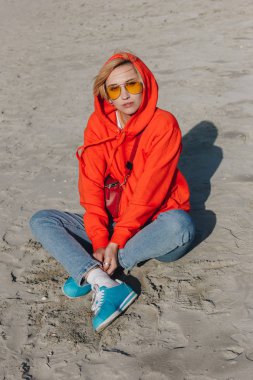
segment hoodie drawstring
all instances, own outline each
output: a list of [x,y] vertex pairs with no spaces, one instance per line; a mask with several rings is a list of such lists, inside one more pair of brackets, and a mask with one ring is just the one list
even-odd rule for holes
[[[105,139],[103,139],[94,143],[89,144],[85,145],[79,146],[76,151],[76,157],[83,167],[84,165],[83,159],[82,157],[84,150],[88,148],[89,147],[107,142],[107,141],[111,141],[115,139],[119,136],[118,142],[113,151],[109,160],[107,167],[107,172],[109,173],[110,168],[114,159],[116,152],[120,146],[124,141],[126,136],[126,132],[123,130],[124,131],[120,131],[118,134]],[[81,152],[81,153],[78,152],[82,151]]]

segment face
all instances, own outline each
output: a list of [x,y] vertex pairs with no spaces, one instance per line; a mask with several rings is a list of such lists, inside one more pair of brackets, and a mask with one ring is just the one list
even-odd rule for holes
[[113,85],[120,85],[121,91],[120,96],[116,100],[112,100],[112,104],[116,107],[117,110],[121,112],[122,116],[130,116],[134,114],[139,108],[142,100],[142,93],[136,94],[130,94],[124,86],[128,82],[134,81],[141,82],[132,64],[125,64],[114,69],[111,73],[107,79],[105,83],[106,87]]

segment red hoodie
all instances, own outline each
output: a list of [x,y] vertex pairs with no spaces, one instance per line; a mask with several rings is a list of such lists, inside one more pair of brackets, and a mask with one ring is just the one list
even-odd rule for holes
[[[129,59],[140,73],[144,84],[142,102],[138,110],[130,119],[122,130],[118,128],[116,118],[115,107],[99,96],[95,96],[95,110],[90,117],[84,133],[84,145],[78,148],[77,154],[79,161],[79,183],[80,203],[85,208],[84,223],[87,233],[92,242],[94,251],[101,247],[106,247],[110,241],[118,244],[122,249],[127,241],[137,233],[147,222],[155,219],[159,213],[172,209],[182,209],[188,211],[190,207],[189,200],[189,190],[186,180],[177,168],[178,161],[181,150],[181,133],[175,117],[170,113],[157,107],[158,87],[154,76],[144,63],[133,55],[129,54]],[[105,208],[104,191],[104,180],[108,174],[123,183],[126,169],[125,164],[131,153],[136,136],[141,131],[141,136],[133,163],[133,169],[122,192],[119,211],[119,216],[115,221],[114,233],[109,241],[108,222],[108,216]],[[110,60],[123,56],[115,54]]]

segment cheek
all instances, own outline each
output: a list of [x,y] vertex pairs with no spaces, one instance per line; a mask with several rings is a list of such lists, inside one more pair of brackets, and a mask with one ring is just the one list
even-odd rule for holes
[[138,106],[139,107],[142,101],[142,94],[140,94],[136,95],[137,99],[136,97],[136,103]]
[[113,105],[117,108],[120,107],[120,102],[117,98],[117,100],[113,101]]

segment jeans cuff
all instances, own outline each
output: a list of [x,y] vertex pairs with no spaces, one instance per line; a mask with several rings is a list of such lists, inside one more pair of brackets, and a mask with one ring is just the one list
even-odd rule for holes
[[[77,283],[79,286],[83,286],[86,282],[86,279],[85,282],[83,282],[82,281],[86,273],[90,270],[96,267],[99,267],[100,262],[94,262],[92,263],[91,263],[84,268],[84,269],[80,271],[78,275],[74,278]],[[82,285],[81,283],[82,282]]]
[[121,250],[119,250],[118,255],[118,259],[119,263],[121,266],[122,267],[127,270],[131,270],[134,266],[135,265],[129,266],[127,266],[124,262],[123,257],[122,259],[123,254],[122,254]]

